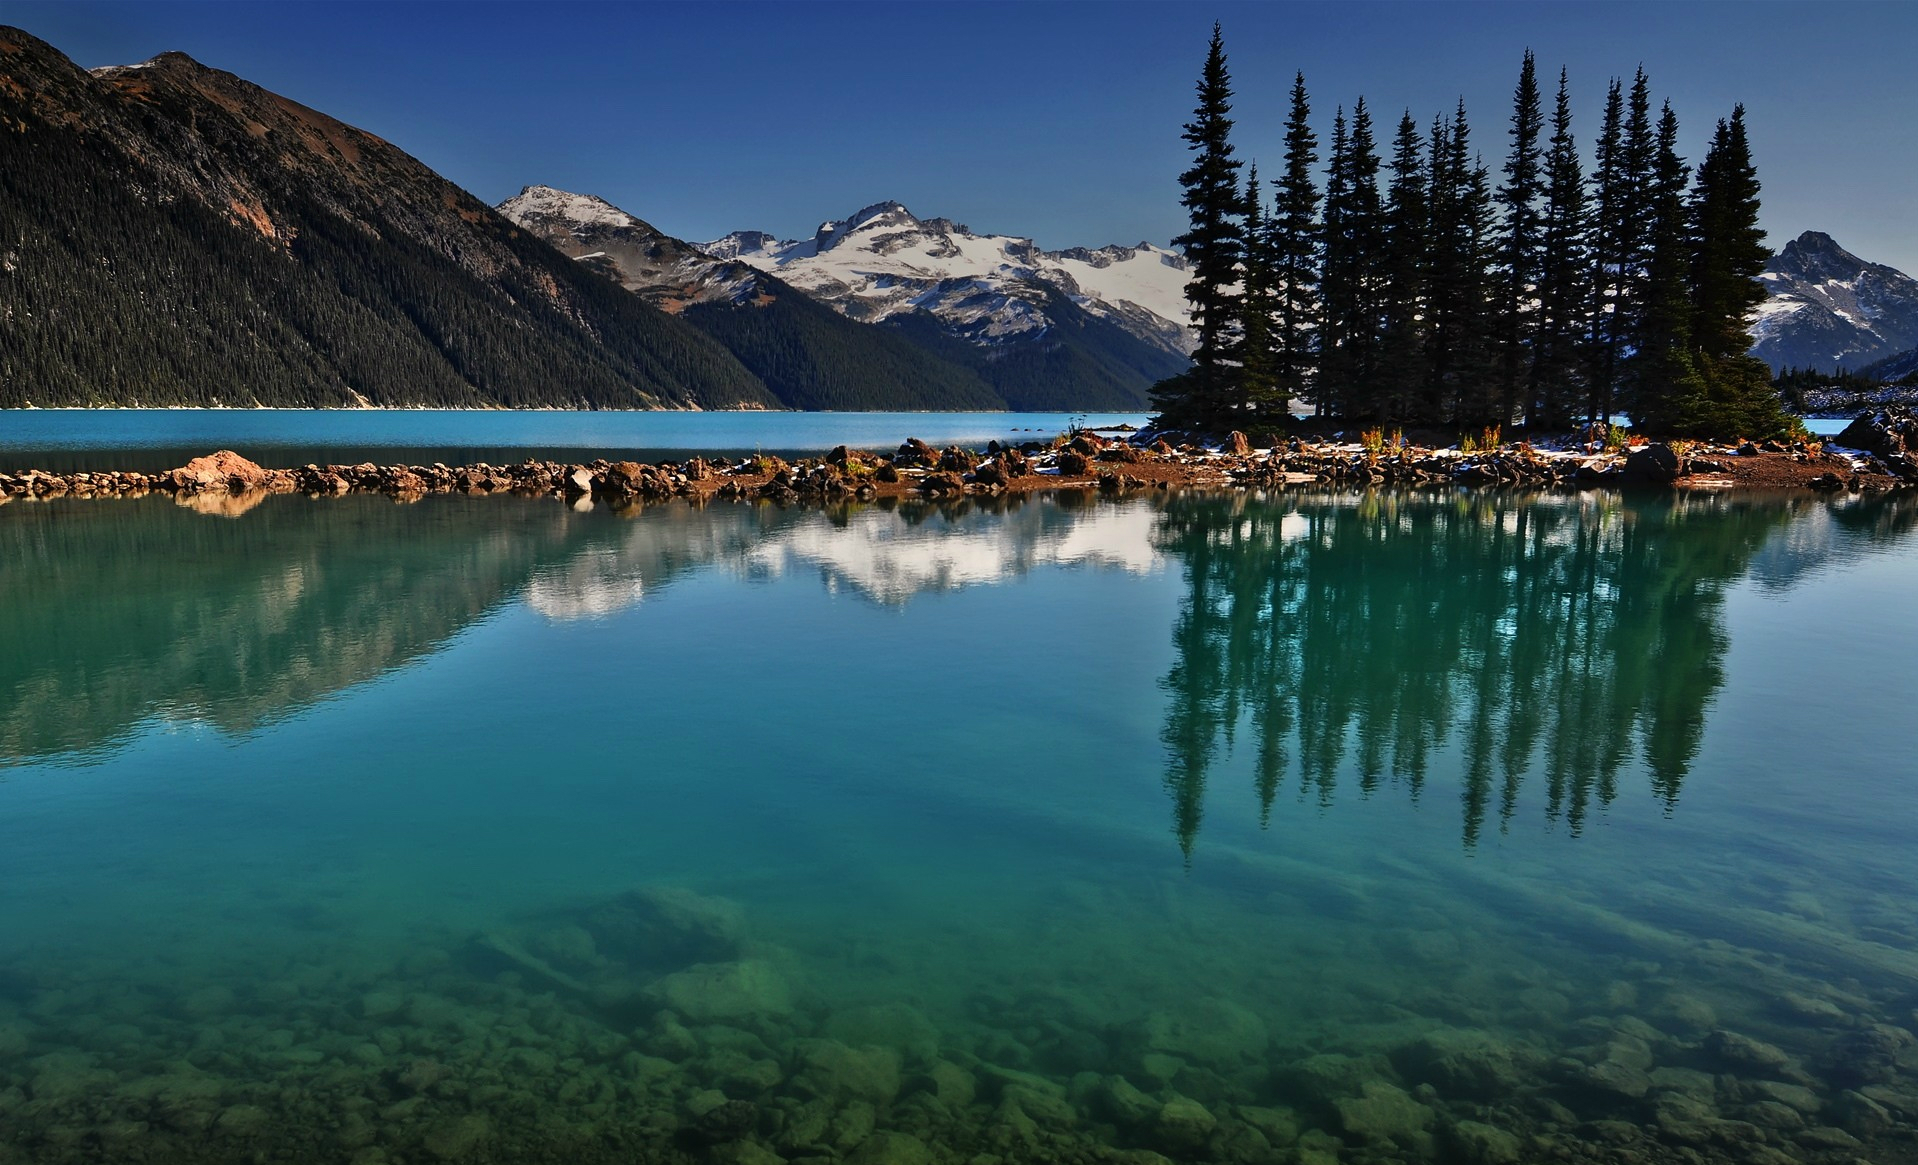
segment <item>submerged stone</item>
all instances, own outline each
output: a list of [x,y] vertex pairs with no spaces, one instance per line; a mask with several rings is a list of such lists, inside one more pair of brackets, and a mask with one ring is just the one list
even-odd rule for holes
[[1758,1073],[1772,1073],[1791,1064],[1791,1057],[1777,1047],[1725,1029],[1720,1029],[1711,1033],[1705,1042],[1705,1050],[1721,1062],[1733,1068]]
[[1153,1132],[1161,1146],[1176,1153],[1188,1153],[1201,1149],[1217,1124],[1217,1119],[1211,1112],[1197,1101],[1183,1097],[1174,1097],[1160,1107],[1153,1121]]
[[900,1060],[898,1053],[890,1049],[873,1047],[853,1048],[831,1039],[804,1039],[797,1042],[792,1083],[800,1092],[827,1099],[860,1100],[879,1105],[888,1104],[898,1093],[901,1086]]
[[434,1157],[442,1161],[457,1161],[469,1158],[491,1135],[491,1124],[486,1116],[479,1114],[468,1114],[440,1121],[429,1127],[422,1140],[422,1146]]
[[665,970],[694,964],[726,962],[739,957],[744,934],[743,914],[738,904],[678,887],[647,887],[626,893],[590,912],[583,922],[597,952],[636,968]]
[[1191,1062],[1227,1067],[1263,1055],[1270,1039],[1266,1025],[1255,1012],[1225,999],[1208,998],[1191,1000],[1174,1010],[1155,1012],[1144,1019],[1139,1033],[1140,1045],[1147,1051],[1179,1056]]
[[1409,1081],[1431,1083],[1441,1094],[1487,1100],[1510,1093],[1519,1084],[1519,1070],[1510,1047],[1484,1031],[1464,1029],[1441,1029],[1426,1034],[1393,1054],[1394,1063]]
[[1365,1083],[1359,1096],[1338,1099],[1333,1106],[1343,1132],[1367,1140],[1389,1140],[1401,1143],[1411,1143],[1430,1126],[1434,1118],[1433,1110],[1396,1086],[1383,1081],[1372,1080]]
[[750,959],[737,962],[701,964],[667,976],[655,983],[649,992],[655,1001],[696,1023],[736,1020],[767,1016],[775,1017],[790,1014],[793,1007],[789,988],[777,968],[765,960]]
[[824,1034],[845,1044],[855,1046],[867,1045],[896,1049],[911,1060],[923,1061],[937,1058],[939,1050],[939,1031],[919,1010],[903,1002],[855,1007],[833,1013],[825,1025]]
[[1469,1120],[1458,1122],[1448,1130],[1447,1139],[1455,1155],[1466,1165],[1515,1165],[1523,1159],[1523,1144],[1515,1135],[1491,1125]]

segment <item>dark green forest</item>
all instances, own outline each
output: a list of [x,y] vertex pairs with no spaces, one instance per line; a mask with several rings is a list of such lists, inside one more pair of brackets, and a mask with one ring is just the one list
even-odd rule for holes
[[1678,154],[1679,122],[1669,101],[1656,105],[1645,72],[1610,81],[1589,173],[1574,131],[1569,78],[1562,69],[1548,111],[1531,52],[1523,58],[1497,174],[1474,141],[1464,102],[1423,122],[1406,110],[1385,142],[1363,97],[1334,113],[1323,173],[1305,78],[1294,80],[1278,177],[1265,183],[1235,154],[1232,79],[1216,28],[1184,133],[1192,164],[1179,177],[1190,228],[1179,238],[1193,275],[1187,289],[1199,342],[1192,371],[1157,384],[1153,398],[1168,426],[1216,430],[1284,427],[1294,401],[1310,403],[1321,417],[1469,430],[1523,424],[1529,430],[1561,431],[1623,411],[1643,430],[1662,435],[1765,437],[1792,431],[1765,364],[1749,356],[1748,316],[1766,294],[1755,280],[1770,256],[1757,225],[1760,191],[1741,104],[1717,122],[1704,157],[1695,167]]

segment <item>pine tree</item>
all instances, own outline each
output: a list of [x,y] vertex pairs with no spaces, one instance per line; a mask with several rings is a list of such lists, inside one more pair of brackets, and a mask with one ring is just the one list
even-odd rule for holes
[[1700,169],[1690,208],[1690,335],[1697,375],[1693,382],[1682,387],[1672,405],[1670,431],[1686,435],[1771,437],[1785,435],[1797,426],[1783,410],[1765,363],[1751,356],[1750,315],[1766,295],[1757,279],[1770,255],[1758,226],[1759,188],[1740,104],[1729,121],[1720,120]]
[[1650,215],[1648,225],[1649,257],[1624,402],[1638,428],[1660,433],[1674,430],[1676,402],[1697,391],[1696,371],[1691,352],[1691,310],[1687,277],[1690,258],[1685,190],[1690,171],[1676,152],[1678,121],[1667,101],[1657,126],[1648,196]]
[[1241,292],[1240,395],[1254,410],[1263,413],[1283,413],[1285,402],[1278,394],[1274,373],[1275,358],[1272,339],[1274,307],[1271,228],[1263,212],[1257,166],[1248,166],[1243,221],[1245,257]]
[[1542,242],[1540,199],[1544,191],[1540,171],[1542,118],[1533,52],[1526,50],[1515,94],[1510,130],[1511,150],[1503,170],[1505,180],[1496,197],[1504,215],[1499,312],[1499,417],[1507,421],[1519,413],[1538,322],[1537,296]]
[[1244,248],[1238,175],[1240,167],[1230,140],[1232,91],[1220,26],[1215,24],[1197,91],[1198,101],[1192,121],[1184,125],[1182,136],[1194,156],[1191,166],[1178,177],[1184,192],[1181,203],[1189,212],[1189,230],[1172,241],[1184,251],[1191,277],[1186,288],[1197,338],[1192,373],[1154,387],[1155,403],[1170,423],[1215,424],[1221,422],[1237,402],[1237,349],[1240,327],[1239,285]]
[[1461,424],[1496,424],[1496,395],[1491,386],[1489,296],[1492,279],[1488,263],[1493,222],[1489,173],[1471,152],[1466,112],[1462,99],[1450,123],[1435,126],[1430,157],[1432,222],[1428,349],[1430,363],[1426,407],[1435,420],[1448,417]]
[[1694,199],[1694,251],[1691,276],[1694,305],[1693,338],[1700,351],[1711,358],[1744,355],[1753,344],[1749,329],[1750,314],[1767,298],[1763,285],[1755,281],[1771,256],[1758,225],[1759,185],[1751,157],[1744,120],[1744,106],[1737,105],[1729,122],[1720,120],[1700,172]]
[[1562,68],[1552,122],[1553,132],[1545,164],[1545,209],[1542,222],[1538,282],[1539,313],[1528,383],[1528,428],[1561,429],[1569,427],[1573,406],[1580,400],[1582,355],[1589,318],[1590,286],[1587,240],[1588,210],[1581,164],[1573,135],[1567,74]]
[[1362,97],[1356,104],[1348,133],[1342,116],[1336,121],[1332,177],[1328,177],[1325,232],[1324,303],[1325,316],[1320,377],[1321,397],[1329,414],[1345,417],[1367,416],[1373,405],[1370,399],[1379,346],[1379,306],[1382,216],[1377,180],[1380,167],[1369,112]]
[[1612,397],[1624,340],[1618,329],[1623,307],[1620,296],[1623,255],[1626,246],[1624,216],[1628,199],[1623,152],[1623,88],[1615,77],[1609,85],[1596,148],[1593,181],[1593,216],[1590,239],[1592,293],[1588,417],[1600,421],[1612,414]]
[[1381,347],[1376,377],[1381,419],[1400,420],[1414,416],[1420,392],[1428,380],[1424,329],[1430,219],[1424,164],[1424,142],[1409,111],[1402,116],[1394,142],[1390,179],[1385,208]]
[[1272,268],[1274,380],[1275,394],[1283,402],[1292,398],[1306,399],[1311,395],[1317,334],[1321,319],[1319,292],[1320,236],[1316,218],[1320,197],[1311,172],[1317,161],[1317,139],[1309,124],[1310,108],[1303,73],[1297,73],[1292,91],[1290,112],[1286,125],[1284,171],[1274,183],[1276,203],[1269,229],[1268,259]]

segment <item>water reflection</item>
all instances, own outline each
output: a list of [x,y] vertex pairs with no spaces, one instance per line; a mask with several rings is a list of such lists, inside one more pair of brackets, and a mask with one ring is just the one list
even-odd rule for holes
[[1918,524],[1918,501],[1700,496],[1659,499],[1482,494],[1184,495],[1121,503],[1085,496],[799,508],[673,504],[583,515],[534,500],[438,498],[410,507],[375,498],[272,498],[216,521],[155,499],[7,507],[0,527],[0,765],[43,758],[94,759],[113,751],[153,718],[198,721],[240,734],[443,648],[459,631],[518,598],[550,621],[606,618],[669,593],[676,578],[707,570],[753,580],[815,575],[828,590],[886,606],[1067,564],[1142,574],[1175,564],[1185,585],[1171,629],[1175,660],[1163,679],[1166,782],[1178,844],[1190,858],[1201,830],[1207,785],[1229,764],[1268,820],[1284,791],[1318,807],[1336,803],[1341,782],[1366,797],[1391,784],[1419,801],[1433,772],[1456,772],[1464,846],[1512,823],[1527,785],[1549,822],[1576,836],[1642,764],[1650,794],[1676,806],[1724,673],[1726,586],[1747,576],[1772,589],[1886,546]]
[[1253,791],[1267,820],[1289,772],[1301,798],[1330,806],[1343,773],[1368,797],[1388,781],[1418,800],[1440,750],[1457,750],[1464,846],[1474,847],[1491,821],[1507,828],[1528,778],[1543,783],[1545,816],[1578,836],[1593,811],[1614,801],[1627,762],[1641,761],[1653,796],[1674,807],[1695,758],[1728,646],[1722,607],[1725,589],[1761,563],[1766,584],[1785,587],[1807,571],[1908,531],[1918,513],[1912,499],[1838,502],[1701,494],[1625,499],[1609,495],[1480,494],[1368,494],[1339,497],[1181,496],[1169,501],[1160,519],[1156,543],[1180,563],[1188,589],[1172,631],[1177,659],[1162,682],[1168,699],[1163,730],[1174,832],[1189,860],[1200,830],[1208,777],[1242,734],[1249,734]]
[[275,498],[219,521],[155,497],[136,501],[74,501],[6,507],[0,521],[0,765],[49,756],[98,760],[153,717],[204,722],[240,734],[441,648],[449,638],[520,589],[531,571],[566,554],[578,531],[559,508],[509,498],[486,504],[439,498],[412,508],[364,497],[315,502],[295,497]]

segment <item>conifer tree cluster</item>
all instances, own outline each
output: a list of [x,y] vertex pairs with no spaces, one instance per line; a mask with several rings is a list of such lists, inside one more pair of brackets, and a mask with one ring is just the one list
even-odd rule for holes
[[1193,157],[1180,179],[1191,228],[1175,241],[1187,255],[1196,343],[1193,370],[1155,386],[1154,402],[1167,426],[1214,429],[1278,426],[1296,399],[1332,419],[1467,429],[1522,424],[1530,431],[1564,430],[1625,411],[1639,429],[1663,435],[1772,437],[1792,429],[1763,363],[1750,356],[1749,317],[1765,295],[1756,278],[1770,256],[1758,226],[1759,190],[1741,105],[1719,123],[1697,168],[1678,155],[1679,123],[1668,101],[1656,108],[1644,70],[1608,88],[1589,176],[1574,135],[1569,79],[1563,68],[1548,113],[1531,51],[1523,57],[1497,177],[1475,144],[1464,103],[1424,124],[1405,111],[1384,148],[1365,99],[1336,111],[1322,171],[1304,76],[1294,77],[1278,176],[1262,186],[1256,165],[1244,166],[1232,143],[1232,87],[1221,31],[1215,26],[1184,137]]

